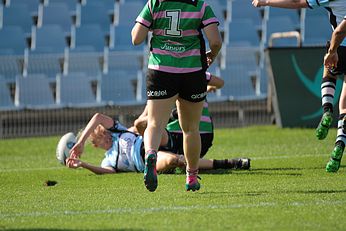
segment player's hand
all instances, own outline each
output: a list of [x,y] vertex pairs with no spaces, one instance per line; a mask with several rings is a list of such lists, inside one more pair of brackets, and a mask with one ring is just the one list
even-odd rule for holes
[[207,51],[209,52],[206,52],[207,60],[207,65],[210,66],[214,61],[216,57],[213,55],[211,51]]
[[78,159],[74,158],[67,158],[66,162],[66,166],[70,168],[77,168],[81,167],[82,162]]
[[266,6],[267,4],[266,5],[267,0],[253,0],[252,3],[253,6],[257,7]]
[[217,88],[214,86],[209,86],[209,84],[207,87],[207,91],[208,93],[212,92],[216,92]]
[[77,142],[72,148],[70,151],[70,157],[72,158],[76,158],[80,157],[84,150],[84,144]]
[[324,63],[325,67],[331,70],[333,70],[337,67],[338,59],[338,55],[335,51],[335,53],[330,53],[328,52],[324,57]]

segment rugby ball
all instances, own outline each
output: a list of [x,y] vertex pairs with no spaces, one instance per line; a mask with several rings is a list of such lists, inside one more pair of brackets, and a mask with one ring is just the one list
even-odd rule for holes
[[77,139],[73,132],[69,132],[62,136],[60,139],[56,149],[56,157],[59,162],[64,165],[66,164],[66,160],[70,155],[69,153],[72,148],[77,141]]

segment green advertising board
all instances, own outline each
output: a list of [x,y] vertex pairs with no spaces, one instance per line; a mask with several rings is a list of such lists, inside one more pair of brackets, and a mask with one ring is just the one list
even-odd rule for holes
[[[270,48],[266,50],[268,76],[270,81],[272,92],[272,99],[276,122],[281,127],[317,127],[323,112],[321,105],[321,84],[323,72],[323,57],[325,53],[325,48],[317,47],[298,48]],[[342,80],[338,78],[334,101],[334,126],[336,125],[338,113],[338,101],[341,90]]]

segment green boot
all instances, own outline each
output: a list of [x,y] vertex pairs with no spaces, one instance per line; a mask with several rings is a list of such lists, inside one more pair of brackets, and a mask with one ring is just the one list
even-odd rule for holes
[[331,125],[333,120],[332,115],[333,114],[329,111],[326,111],[323,115],[319,124],[316,130],[316,137],[320,140],[322,140],[326,138],[328,134],[328,131]]
[[326,166],[326,171],[329,172],[337,172],[340,166],[340,163],[343,155],[344,147],[341,147],[343,146],[337,144],[334,148],[331,155],[331,159],[329,161]]

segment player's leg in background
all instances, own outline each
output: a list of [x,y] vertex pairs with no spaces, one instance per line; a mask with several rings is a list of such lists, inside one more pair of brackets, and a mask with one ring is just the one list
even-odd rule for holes
[[316,137],[321,140],[326,138],[328,134],[329,129],[332,123],[333,112],[334,102],[334,98],[336,86],[336,77],[331,74],[327,68],[324,68],[323,76],[321,87],[321,92],[322,102],[323,114],[321,119],[316,130]]
[[337,136],[334,148],[331,155],[330,159],[326,166],[326,171],[329,172],[336,172],[338,171],[345,147],[346,139],[346,89],[346,85],[345,83],[346,79],[346,75],[345,74],[342,90],[340,97],[339,105],[339,109],[340,113],[338,121]]

